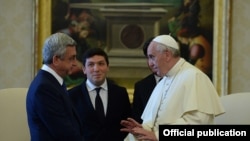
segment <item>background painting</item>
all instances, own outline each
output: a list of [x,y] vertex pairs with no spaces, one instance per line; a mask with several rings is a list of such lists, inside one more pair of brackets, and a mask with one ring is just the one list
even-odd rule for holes
[[[193,31],[200,31],[199,33],[208,41],[211,46],[210,57],[212,67],[213,23],[214,16],[213,18],[214,0],[142,0],[82,0],[53,0],[51,7],[52,16],[51,33],[60,32],[66,33],[73,37],[78,43],[77,49],[78,53],[77,57],[79,61],[79,65],[74,74],[68,77],[66,81],[68,86],[73,86],[80,83],[84,80],[84,76],[82,73],[80,60],[82,54],[87,48],[96,47],[104,48],[108,54],[112,63],[110,65],[112,73],[108,75],[113,80],[125,86],[129,89],[133,89],[134,82],[146,76],[149,72],[147,68],[146,61],[142,52],[142,44],[149,38],[161,34],[170,34],[177,39],[181,45],[181,51],[182,57],[189,61],[189,45],[182,44],[181,39],[178,40],[178,32],[184,26]],[[155,18],[153,23],[151,18],[157,16],[152,14],[152,17],[143,14],[143,12],[155,7],[162,8],[164,13],[161,12],[162,16]],[[119,17],[113,14],[108,10],[114,8],[118,8],[123,15]],[[198,33],[184,32],[185,38],[188,38]],[[182,7],[188,1],[193,3],[187,7]],[[189,18],[185,22],[181,22],[182,18],[184,20],[187,14]],[[136,15],[130,12],[138,12],[143,11]],[[208,76],[212,79],[212,73]],[[122,11],[122,7],[127,10]],[[118,13],[116,9],[113,13]],[[107,11],[102,12],[103,8]],[[199,6],[194,4],[198,2]],[[122,39],[120,35],[124,35]],[[212,72],[212,68],[210,68],[210,72]],[[146,18],[139,18],[144,16]],[[125,7],[127,5],[131,7]]]

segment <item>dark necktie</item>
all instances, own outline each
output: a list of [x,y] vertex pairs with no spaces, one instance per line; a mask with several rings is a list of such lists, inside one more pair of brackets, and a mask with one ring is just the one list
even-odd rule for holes
[[97,94],[95,100],[95,107],[98,117],[102,123],[103,123],[103,122],[105,118],[105,116],[103,104],[99,93],[101,88],[99,87],[100,88],[95,88]]
[[67,87],[64,81],[62,85],[62,86],[65,92],[68,94],[67,89]]
[[160,82],[163,78],[162,77],[157,81]]

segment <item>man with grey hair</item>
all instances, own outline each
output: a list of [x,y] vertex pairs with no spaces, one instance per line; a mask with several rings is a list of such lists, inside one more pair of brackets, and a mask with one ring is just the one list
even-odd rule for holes
[[159,35],[153,39],[148,48],[147,53],[150,67],[155,69],[157,74],[163,78],[157,85],[153,91],[144,111],[141,117],[144,123],[140,124],[130,117],[126,120],[122,120],[121,124],[126,128],[122,128],[121,131],[128,132],[130,133],[125,140],[126,141],[146,140],[151,141],[159,141],[159,125],[168,124],[214,124],[214,117],[224,113],[224,109],[219,99],[219,96],[214,86],[208,76],[194,66],[187,62],[182,58],[180,57],[179,44],[169,35]]
[[82,123],[69,98],[66,90],[66,86],[64,86],[63,78],[71,73],[76,64],[76,42],[72,38],[67,35],[63,33],[55,33],[47,38],[44,44],[43,51],[43,65],[31,83],[27,95],[26,102],[26,106],[28,122],[29,127],[30,131],[31,141],[83,141],[82,130]]

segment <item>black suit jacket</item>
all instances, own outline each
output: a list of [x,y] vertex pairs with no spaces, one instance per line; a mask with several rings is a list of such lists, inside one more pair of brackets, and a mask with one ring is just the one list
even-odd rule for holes
[[123,87],[121,87],[109,81],[107,82],[108,88],[108,103],[106,117],[104,125],[100,123],[94,108],[91,102],[88,91],[86,86],[86,82],[84,82],[80,85],[73,88],[68,91],[71,98],[78,112],[83,123],[84,130],[83,132],[85,141],[122,141],[126,137],[127,133],[119,131],[122,127],[120,124],[121,120],[125,119],[130,116],[131,116],[131,104],[130,104],[128,95],[127,90]]
[[28,121],[30,132],[31,137],[31,141],[83,141],[82,131],[82,127],[80,119],[67,93],[63,87],[59,83],[53,75],[44,70],[40,70],[37,75],[32,82],[29,88],[26,99],[26,105]]
[[132,106],[132,117],[137,121],[141,123],[142,123],[142,121],[141,116],[148,101],[148,100],[150,97],[153,90],[156,85],[156,81],[154,75],[155,74],[151,74],[141,80],[135,83],[134,90],[134,95]]

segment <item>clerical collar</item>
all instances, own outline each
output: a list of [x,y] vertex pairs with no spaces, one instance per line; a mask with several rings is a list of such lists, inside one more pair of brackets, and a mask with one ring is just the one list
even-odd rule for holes
[[180,58],[176,64],[172,67],[166,75],[166,77],[170,77],[176,75],[174,74],[178,73],[181,67],[185,62],[186,61],[182,58]]

